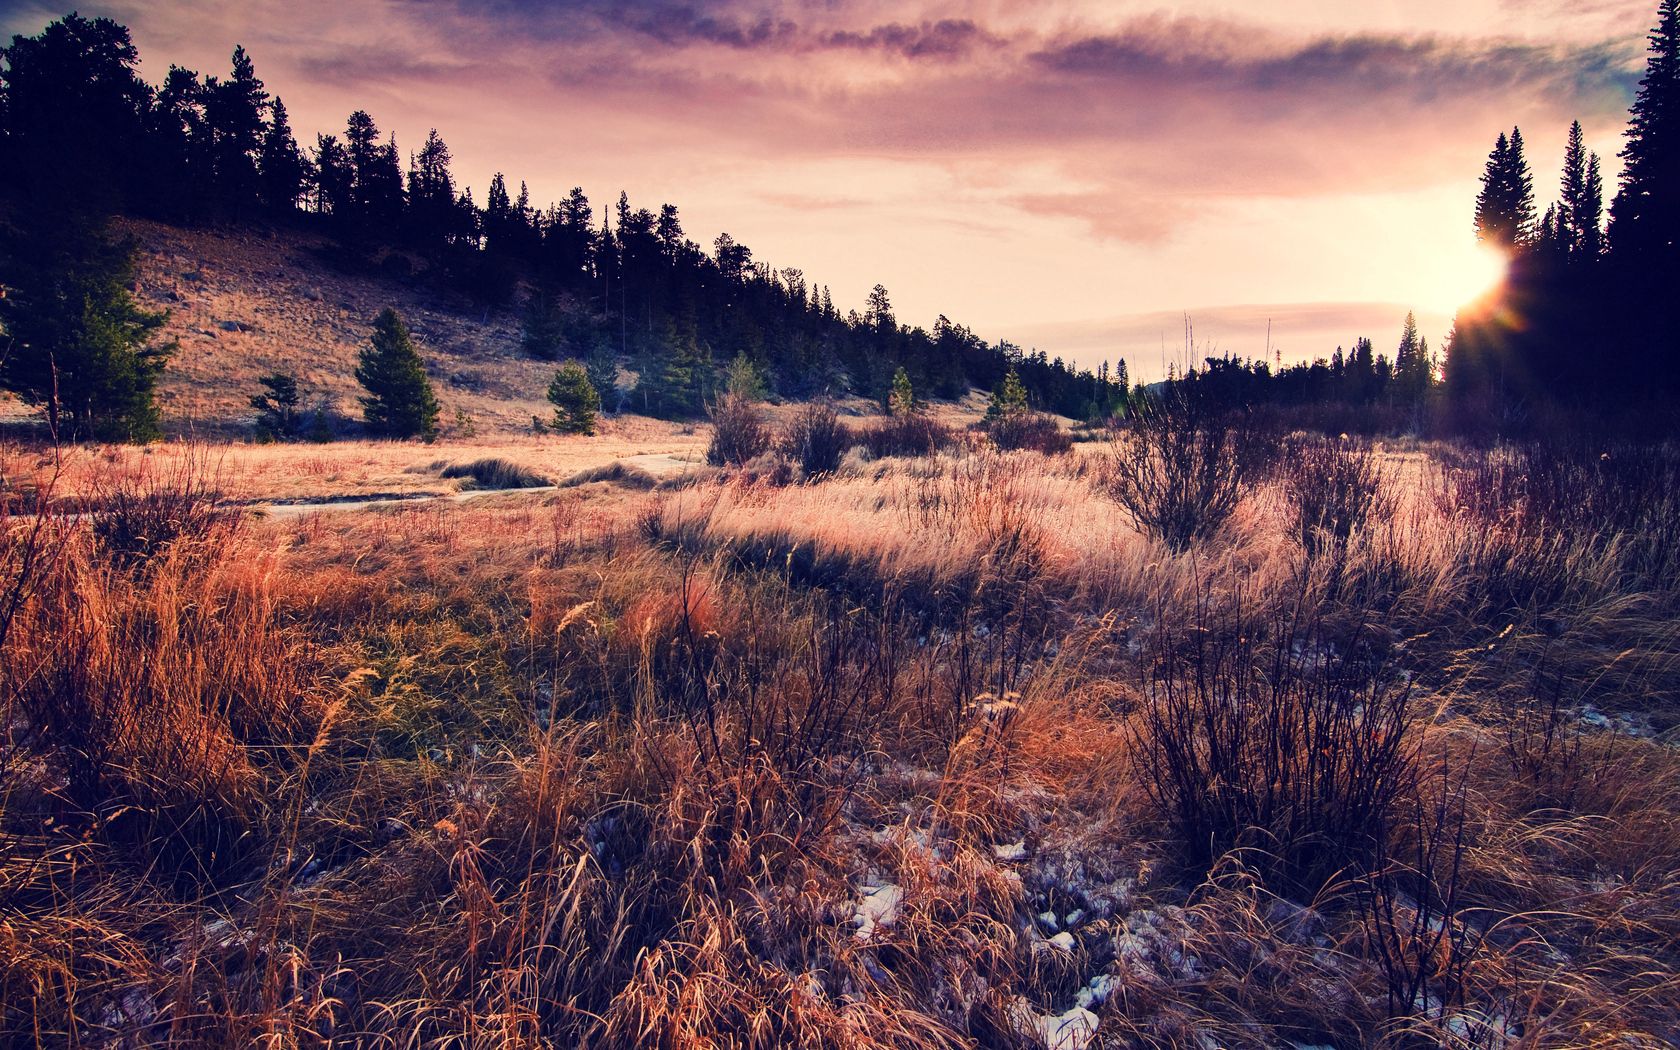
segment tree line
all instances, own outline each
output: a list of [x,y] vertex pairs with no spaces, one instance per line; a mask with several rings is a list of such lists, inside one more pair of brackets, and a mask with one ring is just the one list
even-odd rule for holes
[[1540,213],[1521,128],[1499,134],[1487,158],[1474,208],[1474,236],[1507,259],[1508,274],[1495,294],[1459,313],[1441,355],[1431,350],[1409,313],[1393,356],[1375,350],[1369,338],[1356,340],[1350,352],[1338,347],[1331,357],[1293,365],[1223,355],[1168,376],[1169,389],[1226,408],[1313,408],[1322,422],[1371,430],[1441,430],[1470,435],[1528,437],[1559,431],[1617,432],[1627,436],[1668,436],[1680,425],[1680,342],[1674,334],[1671,303],[1680,283],[1680,15],[1676,0],[1662,0],[1651,35],[1646,70],[1632,104],[1617,191],[1607,210],[1601,159],[1586,149],[1579,121],[1569,127],[1556,200]]
[[1445,396],[1451,422],[1458,430],[1523,435],[1584,427],[1650,434],[1672,433],[1680,416],[1673,407],[1680,394],[1680,346],[1673,329],[1672,300],[1680,284],[1680,3],[1662,0],[1621,150],[1622,174],[1606,215],[1600,157],[1586,150],[1579,121],[1569,128],[1556,199],[1540,213],[1520,127],[1499,135],[1487,159],[1475,208],[1475,235],[1508,257],[1511,271],[1499,295],[1456,318],[1446,362]]
[[[13,343],[0,382],[48,408],[67,436],[152,436],[158,426],[150,395],[170,350],[146,339],[163,322],[120,293],[107,311],[74,309],[73,285],[94,276],[120,291],[133,280],[134,246],[108,237],[106,217],[125,213],[178,224],[304,224],[329,232],[343,267],[382,269],[395,279],[425,283],[480,309],[520,308],[527,354],[583,365],[609,407],[680,417],[699,413],[734,360],[750,364],[774,392],[791,397],[851,393],[886,401],[894,373],[902,369],[919,389],[941,399],[998,387],[1012,370],[1038,407],[1079,418],[1105,418],[1123,405],[1129,393],[1124,363],[1085,370],[1003,341],[989,343],[942,315],[929,329],[899,322],[887,290],[877,283],[861,311],[836,308],[829,289],[794,268],[772,266],[724,232],[706,249],[686,236],[677,206],[635,207],[622,192],[611,207],[597,208],[579,187],[545,207],[533,202],[527,186],[496,174],[480,207],[471,188],[458,185],[449,147],[435,129],[407,156],[366,110],[351,112],[343,129],[300,145],[281,98],[269,92],[242,46],[224,77],[172,66],[158,87],[143,81],[129,30],[112,20],[71,14],[0,50],[0,194],[11,204],[3,285],[18,292],[0,301],[0,318]],[[623,365],[638,379],[622,391],[609,381]],[[108,382],[125,346],[127,381]],[[118,317],[116,333],[99,334],[105,316]]]

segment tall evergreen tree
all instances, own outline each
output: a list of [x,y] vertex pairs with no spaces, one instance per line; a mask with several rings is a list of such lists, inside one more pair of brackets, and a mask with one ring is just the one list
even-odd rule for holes
[[143,155],[144,115],[150,106],[151,91],[137,74],[138,53],[126,28],[107,18],[87,19],[73,13],[51,24],[37,37],[14,36],[9,47],[0,48],[0,85],[4,94],[6,160],[0,163],[0,185],[26,196],[31,206],[55,212],[78,210],[91,214],[108,214],[122,207],[135,183],[135,160]]
[[406,325],[394,309],[386,307],[376,319],[369,345],[361,350],[355,377],[368,393],[360,399],[369,431],[379,436],[403,439],[419,437],[429,441],[436,435],[439,406],[419,355],[413,345]]
[[270,101],[263,84],[255,75],[253,63],[241,45],[233,53],[231,75],[224,81],[208,78],[205,83],[207,120],[216,192],[224,213],[238,219],[255,210],[260,198],[259,159],[266,128],[265,113]]
[[1655,255],[1665,261],[1660,265],[1673,266],[1680,249],[1680,0],[1661,0],[1657,24],[1650,35],[1647,69],[1632,107],[1626,145],[1620,154],[1624,163],[1620,186],[1611,208],[1611,251],[1623,255]]
[[86,217],[27,213],[18,217],[23,226],[7,229],[0,250],[0,334],[10,341],[9,351],[0,358],[0,383],[30,404],[44,406],[53,434],[68,439],[150,441],[161,434],[154,396],[157,380],[176,344],[154,341],[168,315],[139,308],[128,289],[135,277],[138,246],[130,239],[112,239],[101,220]]
[[174,221],[199,219],[212,183],[212,162],[208,144],[210,138],[204,116],[204,87],[195,71],[171,65],[146,119],[148,147],[143,156],[142,197],[147,212]]
[[1585,184],[1582,198],[1576,208],[1575,219],[1580,236],[1579,253],[1585,259],[1597,259],[1603,254],[1603,214],[1604,186],[1597,152],[1589,153]]
[[554,375],[548,389],[548,398],[555,407],[555,416],[550,425],[557,433],[587,435],[595,433],[597,416],[601,406],[599,393],[591,381],[584,365],[574,360],[561,365]]
[[289,124],[287,111],[282,101],[277,96],[272,103],[270,120],[264,134],[259,157],[262,202],[272,212],[283,215],[291,213],[302,193],[308,172],[308,165],[299,148]]
[[407,224],[413,243],[423,251],[438,252],[450,243],[462,239],[456,204],[457,195],[451,170],[452,157],[447,145],[434,128],[429,131],[426,141],[411,161],[408,183],[409,220]]
[[355,215],[354,185],[355,177],[348,153],[334,135],[318,135],[314,161],[315,179],[314,209],[319,214],[332,216],[345,226],[354,221]]
[[301,421],[299,411],[301,396],[296,377],[288,373],[274,372],[258,378],[263,392],[249,396],[248,403],[256,412],[255,426],[257,438],[264,442],[289,440],[298,432]]
[[1526,161],[1520,129],[1513,128],[1510,137],[1500,134],[1486,164],[1476,208],[1476,227],[1478,239],[1509,249],[1527,244],[1534,233],[1535,209],[1532,188],[1532,176]]

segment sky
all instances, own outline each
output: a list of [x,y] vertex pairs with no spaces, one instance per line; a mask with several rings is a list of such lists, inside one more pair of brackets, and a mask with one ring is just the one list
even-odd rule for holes
[[[1455,308],[1485,290],[1498,268],[1475,244],[1472,220],[1478,177],[1497,133],[1521,125],[1542,210],[1555,195],[1566,129],[1578,118],[1613,187],[1626,112],[1641,73],[1656,0],[1269,0],[1265,3],[969,0],[822,0],[805,4],[712,0],[112,0],[79,8],[130,26],[148,79],[158,83],[172,63],[224,75],[235,43],[244,45],[306,145],[363,107],[407,154],[435,127],[450,146],[457,178],[482,195],[497,170],[541,205],[580,185],[599,208],[626,191],[635,207],[677,204],[688,236],[706,246],[724,229],[762,260],[829,286],[837,307],[860,309],[872,284],[885,284],[901,322],[929,325],[942,313],[989,340],[1004,339],[1088,366],[1124,357],[1138,380],[1210,353],[1311,360],[1364,335],[1389,348],[1410,308],[1438,347]],[[0,33],[34,33],[63,11],[27,0],[0,0]]]

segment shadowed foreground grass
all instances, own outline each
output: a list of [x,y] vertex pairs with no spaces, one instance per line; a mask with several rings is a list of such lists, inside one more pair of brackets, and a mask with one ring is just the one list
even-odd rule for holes
[[[1673,461],[1654,453],[1640,471],[1551,464],[1532,452],[1394,451],[1319,448],[1338,484],[1313,486],[1284,469],[1246,484],[1229,520],[1176,555],[1121,513],[1106,450],[848,460],[815,483],[783,483],[797,471],[726,471],[658,491],[605,478],[554,491],[267,521],[218,508],[203,478],[147,487],[145,544],[123,544],[126,488],[79,516],[89,494],[47,487],[0,522],[0,1041],[16,1045],[864,1047],[1669,1046],[1680,1031],[1680,765],[1670,744],[1680,681]],[[1590,520],[1553,495],[1558,475],[1594,508]]]

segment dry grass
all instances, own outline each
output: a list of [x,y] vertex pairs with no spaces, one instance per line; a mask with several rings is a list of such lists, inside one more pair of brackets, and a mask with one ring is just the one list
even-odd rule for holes
[[240,504],[443,494],[459,491],[466,478],[442,476],[448,466],[495,459],[541,478],[563,478],[625,460],[627,466],[662,476],[680,472],[703,459],[707,436],[683,433],[673,425],[632,417],[603,423],[603,433],[591,438],[505,437],[433,443],[349,441],[326,444],[235,444],[206,447],[200,442],[184,441],[144,447],[104,446],[67,449],[61,455],[15,446],[4,451],[15,487],[38,484],[58,472],[61,492],[89,502],[108,489],[178,473],[193,459],[207,459],[222,499]]
[[[0,514],[0,1042],[52,1045],[859,1047],[1336,1046],[1659,1047],[1680,1032],[1680,765],[1669,743],[1584,724],[1582,714],[1670,719],[1680,668],[1674,583],[1640,573],[1624,536],[1563,534],[1531,522],[1468,529],[1449,486],[1467,464],[1452,450],[1383,451],[1383,510],[1336,537],[1336,571],[1302,551],[1298,505],[1274,479],[1246,488],[1222,533],[1179,554],[1136,531],[1105,497],[1104,449],[859,461],[797,486],[751,472],[695,477],[676,490],[605,484],[271,519],[211,515],[114,557],[92,518],[53,513],[195,492],[310,482],[297,457],[339,453],[347,491],[436,484],[443,464],[493,456],[558,479],[643,452],[703,449],[698,434],[650,448],[620,434],[587,446],[532,439],[472,447],[231,448],[190,461],[175,447],[67,462],[61,473],[22,449],[0,458],[9,493]],[[1392,758],[1377,785],[1357,756]],[[125,472],[126,488],[95,488],[102,471]]]

